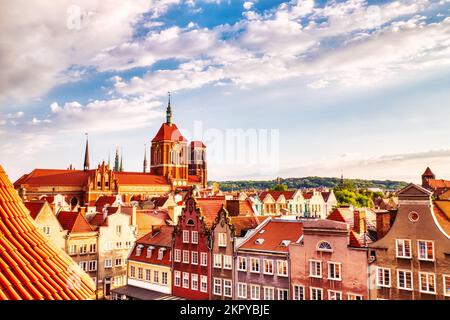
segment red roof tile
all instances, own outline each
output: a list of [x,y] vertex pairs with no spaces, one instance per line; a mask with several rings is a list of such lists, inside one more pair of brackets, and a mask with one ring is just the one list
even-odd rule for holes
[[40,300],[44,299],[53,300],[79,300],[91,298],[94,291],[94,284],[91,278],[78,267],[68,255],[55,247],[42,233],[37,230],[33,221],[26,208],[17,194],[1,166],[0,167],[0,300]]
[[201,215],[205,218],[205,222],[208,227],[211,227],[219,211],[221,210],[222,206],[225,206],[226,202],[225,200],[220,200],[205,198],[201,198],[196,199],[198,209],[199,207],[200,209]]
[[450,201],[435,201],[434,204],[434,208],[433,212],[439,225],[444,232],[446,233],[447,237],[450,237]]
[[259,198],[262,200],[269,194],[277,201],[280,196],[282,195],[284,196],[286,200],[288,200],[292,199],[296,192],[297,191],[276,191],[270,190],[272,191],[265,191],[260,193]]
[[154,138],[153,138],[152,142],[163,141],[187,141],[182,135],[179,130],[175,124],[169,125],[167,123],[163,123],[161,127]]
[[41,186],[45,185],[52,186],[80,186],[86,184],[88,180],[88,177],[91,171],[69,170],[42,169],[35,169],[29,174],[23,176],[13,184],[17,188],[21,185],[37,185]]
[[153,175],[148,173],[128,172],[115,172],[115,176],[117,179],[119,184],[124,185],[169,185],[167,179],[163,176]]
[[[138,261],[146,263],[168,266],[171,266],[170,255],[171,248],[172,242],[172,235],[174,230],[174,226],[161,226],[161,227],[145,235],[136,241],[136,243],[130,254],[129,259],[134,261]],[[158,259],[159,251],[160,247],[164,249],[162,259]],[[138,246],[140,249],[140,253],[138,256]],[[149,251],[148,252],[149,247],[154,247]],[[150,255],[147,253],[151,253]]]
[[448,180],[447,180],[429,179],[428,182],[429,186],[433,188],[434,189],[445,189],[450,188],[450,181]]
[[231,216],[230,219],[233,226],[234,226],[235,234],[238,237],[245,235],[242,233],[255,228],[264,221],[268,217],[258,216]]
[[84,216],[79,212],[62,211],[58,214],[57,218],[64,230],[68,230],[70,234],[72,232],[78,233],[94,231]]
[[[281,252],[288,252],[288,247],[282,244],[282,241],[287,240],[293,243],[299,240],[303,233],[303,224],[298,221],[293,221],[271,220],[254,235],[243,244],[239,249],[246,249],[262,251]],[[260,245],[255,241],[259,239],[264,239]],[[260,232],[264,229],[263,233]]]
[[160,208],[160,207],[164,206],[164,205],[167,201],[170,198],[166,196],[164,197],[156,197],[151,199],[151,200],[154,204],[156,208]]
[[117,197],[115,196],[100,196],[95,203],[95,206],[98,208],[102,208],[106,205],[108,205],[110,206],[116,201]]
[[45,203],[45,201],[35,201],[31,202],[26,202],[24,203],[26,208],[29,210],[30,214],[33,219],[36,219],[37,216],[41,211]]

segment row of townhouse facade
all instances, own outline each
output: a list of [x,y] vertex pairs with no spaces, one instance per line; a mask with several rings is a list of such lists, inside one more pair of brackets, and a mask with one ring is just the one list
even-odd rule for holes
[[332,189],[324,191],[314,189],[306,192],[301,190],[279,191],[265,191],[253,196],[252,198],[255,206],[261,215],[292,215],[306,217],[325,219],[330,212],[337,206],[337,200]]
[[[167,255],[165,262],[164,288],[156,289],[172,298],[195,300],[347,300],[386,299],[450,299],[450,237],[450,201],[432,201],[430,192],[412,184],[399,192],[399,209],[397,213],[381,210],[369,219],[355,209],[350,220],[347,211],[336,212],[328,219],[312,219],[302,218],[293,220],[254,215],[230,215],[223,204],[214,200],[206,201],[189,197],[176,226],[170,231],[166,230],[164,239]],[[144,269],[138,272],[129,261],[128,279],[140,277],[155,283],[154,277]],[[375,219],[379,237],[370,241],[366,224]],[[158,271],[158,280],[162,277]]]

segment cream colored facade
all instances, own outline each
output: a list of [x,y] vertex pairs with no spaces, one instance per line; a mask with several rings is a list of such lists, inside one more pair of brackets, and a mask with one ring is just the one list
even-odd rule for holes
[[104,225],[99,227],[98,232],[99,254],[98,288],[101,293],[101,297],[107,298],[110,294],[111,289],[122,286],[126,284],[127,268],[127,259],[131,249],[132,249],[136,240],[137,232],[136,221],[134,212],[132,209],[131,214],[120,212],[107,216]]
[[[132,261],[134,260],[128,260],[128,285],[139,287],[144,289],[151,290],[168,294],[171,294],[171,290],[172,286],[171,270],[169,266],[166,266],[142,262]],[[163,283],[163,272],[165,274],[164,279],[168,279],[166,283]],[[159,276],[155,279],[155,273]]]
[[51,239],[54,245],[55,245],[62,250],[65,251],[66,247],[66,239],[67,231],[62,228],[59,222],[54,214],[52,209],[49,204],[45,202],[41,210],[37,215],[34,220],[37,226],[47,238]]
[[313,217],[323,219],[325,219],[327,215],[325,204],[325,202],[321,193],[321,192],[314,190],[311,198],[307,199],[305,199],[305,215],[309,217]]

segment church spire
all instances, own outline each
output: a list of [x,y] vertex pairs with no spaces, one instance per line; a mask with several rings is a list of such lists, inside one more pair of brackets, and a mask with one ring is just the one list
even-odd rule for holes
[[119,164],[120,166],[119,161],[120,161],[119,156],[119,152],[117,147],[116,149],[115,160],[114,167],[114,171],[117,172],[119,171]]
[[85,155],[83,169],[85,171],[89,170],[90,166],[89,159],[89,152],[88,137],[88,133],[86,133],[86,144]]
[[146,173],[147,171],[148,166],[147,159],[147,148],[145,143],[144,154],[143,168],[143,172]]
[[121,148],[121,152],[120,163],[119,172],[123,172],[124,171],[123,168],[123,151]]
[[168,92],[168,104],[166,112],[166,122],[170,127],[172,124],[172,117],[173,119],[172,113],[171,102],[170,98],[171,98],[170,92]]

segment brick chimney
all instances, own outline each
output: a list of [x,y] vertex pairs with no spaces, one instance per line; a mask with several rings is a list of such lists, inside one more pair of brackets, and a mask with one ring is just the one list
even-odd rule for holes
[[357,233],[357,234],[361,234],[366,233],[367,229],[366,225],[365,212],[365,211],[354,210],[354,222],[353,231]]
[[391,213],[388,211],[382,210],[384,211],[380,211],[376,212],[376,218],[377,234],[377,238],[380,239],[384,237],[388,232],[391,226]]

